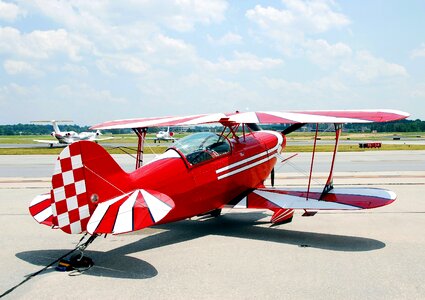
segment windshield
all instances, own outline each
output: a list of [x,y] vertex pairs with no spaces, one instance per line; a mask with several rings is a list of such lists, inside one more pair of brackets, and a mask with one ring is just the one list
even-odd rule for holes
[[229,142],[225,138],[214,133],[206,132],[201,133],[197,133],[186,137],[182,139],[175,143],[174,147],[180,151],[192,165],[202,162],[227,153],[230,151],[230,146]]

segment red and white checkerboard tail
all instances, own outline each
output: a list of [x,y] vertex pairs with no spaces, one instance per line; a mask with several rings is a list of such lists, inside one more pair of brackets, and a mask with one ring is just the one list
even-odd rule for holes
[[104,148],[92,142],[85,141],[81,141],[72,144],[65,148],[60,154],[56,162],[54,173],[52,177],[52,189],[50,194],[51,202],[52,224],[67,233],[76,234],[86,231],[88,221],[99,203],[126,193],[130,191],[131,182],[128,173],[124,172]]

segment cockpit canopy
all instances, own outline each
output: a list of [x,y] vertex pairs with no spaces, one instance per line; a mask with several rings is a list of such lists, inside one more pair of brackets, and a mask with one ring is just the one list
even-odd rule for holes
[[174,147],[182,153],[190,164],[194,165],[228,153],[231,149],[229,141],[224,137],[214,133],[208,132],[202,132],[193,134],[181,139],[175,143]]

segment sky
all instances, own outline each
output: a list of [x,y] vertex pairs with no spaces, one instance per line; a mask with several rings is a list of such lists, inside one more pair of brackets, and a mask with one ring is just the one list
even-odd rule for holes
[[291,0],[271,1],[123,0],[119,1],[83,0],[64,1],[52,0],[0,0],[0,124],[27,123],[32,120],[71,119],[81,125],[90,125],[110,120],[119,119],[223,112],[267,110],[396,109],[409,112],[412,119],[425,119],[425,1],[406,1],[347,1],[311,1]]

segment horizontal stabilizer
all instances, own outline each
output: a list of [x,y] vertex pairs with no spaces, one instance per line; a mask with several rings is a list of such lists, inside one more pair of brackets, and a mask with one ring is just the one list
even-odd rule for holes
[[48,226],[52,226],[53,224],[52,220],[53,216],[51,204],[51,194],[49,193],[45,193],[47,194],[42,194],[35,197],[31,202],[29,206],[29,209],[30,213],[38,223],[43,224]]
[[163,219],[175,206],[173,201],[167,195],[151,190],[138,189],[99,204],[92,215],[87,225],[87,230],[90,234],[99,233],[106,233],[119,234],[139,230],[149,226],[153,225]]
[[322,190],[316,189],[312,189],[308,194],[307,200],[307,190],[295,190],[291,189],[285,190],[272,188],[256,189],[247,197],[248,208],[265,208],[275,210],[278,208],[291,209],[322,210],[346,210],[369,209],[387,205],[393,202],[396,198],[396,194],[388,190],[372,188],[335,188],[321,198],[322,194]]

